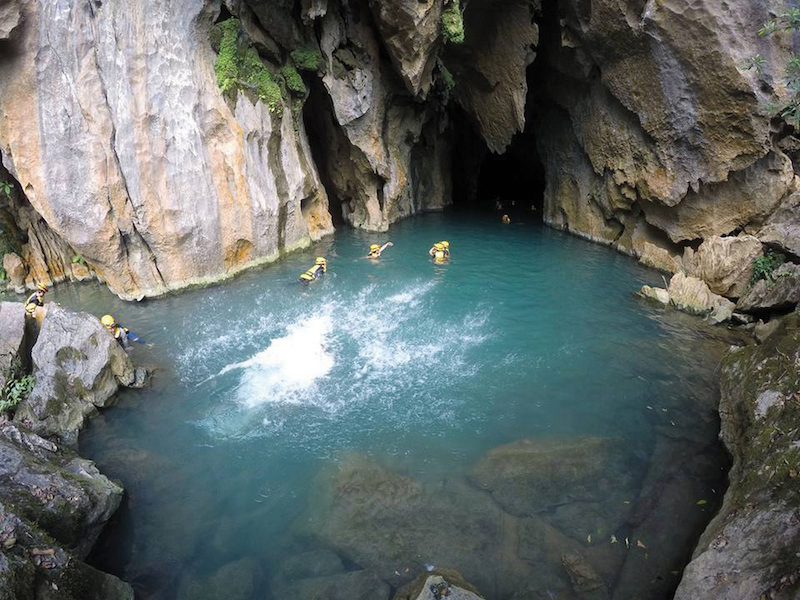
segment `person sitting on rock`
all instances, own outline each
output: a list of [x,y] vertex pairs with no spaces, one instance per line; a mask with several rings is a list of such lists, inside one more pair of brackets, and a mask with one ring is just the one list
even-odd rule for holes
[[387,242],[382,246],[375,244],[371,244],[369,252],[366,258],[375,259],[380,258],[382,252],[388,247],[393,246],[392,242]]
[[310,282],[315,280],[323,274],[327,272],[327,260],[323,257],[317,257],[314,266],[309,269],[300,276],[300,280],[306,282]]
[[44,297],[48,290],[47,286],[43,284],[39,284],[36,291],[33,292],[28,298],[25,303],[26,314],[31,317],[35,316],[36,310],[44,306]]
[[130,345],[129,338],[129,330],[116,322],[113,316],[106,314],[101,319],[101,324],[108,330],[124,349],[128,349]]

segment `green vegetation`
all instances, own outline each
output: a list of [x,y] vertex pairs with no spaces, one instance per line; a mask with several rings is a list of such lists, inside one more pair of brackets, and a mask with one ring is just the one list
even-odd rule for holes
[[8,412],[12,411],[24,400],[29,396],[34,386],[34,379],[33,375],[24,373],[19,357],[15,357],[10,367],[7,380],[0,393],[0,412]]
[[307,94],[307,90],[303,80],[296,68],[290,64],[286,64],[281,70],[281,74],[283,77],[287,89],[293,94],[297,96],[303,97]]
[[72,256],[71,262],[74,264],[80,264],[84,266],[86,266],[86,261],[81,255],[77,254]]
[[441,26],[442,34],[446,43],[460,44],[464,42],[465,38],[463,18],[461,12],[459,0],[450,0],[450,2],[444,10],[441,17]]
[[[790,96],[779,104],[769,108],[778,114],[796,128],[800,128],[800,56],[792,52],[786,64],[785,73],[785,80]],[[779,14],[773,19],[764,24],[759,31],[760,36],[766,36],[781,32],[794,32],[800,30],[800,8],[793,8],[786,12]],[[745,68],[754,70],[760,74],[766,62],[765,58],[759,54],[755,54],[746,61]]]
[[319,50],[316,46],[309,45],[297,49],[291,52],[291,59],[299,70],[315,72],[319,70],[322,63],[322,56]]
[[455,81],[452,74],[440,60],[438,66],[442,81],[447,91],[450,92],[455,88]]
[[241,27],[239,19],[232,18],[215,25],[211,35],[212,45],[218,45],[218,54],[215,64],[215,71],[220,89],[224,95],[229,96],[239,89],[250,90],[258,99],[265,102],[271,113],[282,113],[282,90],[267,65],[261,60],[256,49],[248,44],[241,44],[239,38]]
[[770,283],[775,281],[775,277],[772,273],[785,262],[785,255],[769,250],[766,254],[755,259],[753,264],[751,278],[751,286],[756,284],[759,280],[766,280]]

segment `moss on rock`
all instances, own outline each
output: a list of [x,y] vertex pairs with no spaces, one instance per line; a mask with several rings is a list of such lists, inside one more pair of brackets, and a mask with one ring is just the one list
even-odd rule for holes
[[295,67],[290,64],[286,64],[281,70],[281,74],[284,80],[286,86],[290,93],[296,96],[304,97],[307,93],[307,89],[301,76]]
[[319,70],[322,64],[322,56],[319,49],[315,46],[309,45],[293,50],[290,55],[293,62],[297,69],[305,71],[315,72]]
[[463,18],[461,13],[459,0],[451,0],[442,13],[441,20],[441,29],[445,42],[449,43],[460,44],[464,42],[465,36]]

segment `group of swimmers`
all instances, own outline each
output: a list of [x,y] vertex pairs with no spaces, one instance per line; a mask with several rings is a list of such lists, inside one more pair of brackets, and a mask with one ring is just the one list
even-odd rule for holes
[[[327,272],[327,259],[323,257],[317,257],[314,265],[305,272],[300,275],[300,280],[304,282],[310,282],[315,280],[323,274]],[[448,241],[441,241],[433,244],[428,253],[433,259],[435,263],[439,264],[447,262],[450,257],[450,245]],[[379,259],[384,251],[389,247],[393,246],[393,242],[387,242],[383,245],[377,244],[371,244],[366,258],[375,260]]]
[[[129,331],[129,329],[116,322],[112,315],[106,314],[99,320],[105,328],[123,348],[128,349],[131,341],[145,343],[142,339]],[[44,314],[41,310],[44,306],[44,298],[49,288],[44,284],[39,284],[34,292],[29,296],[25,302],[25,307],[26,315],[40,323],[43,318]]]

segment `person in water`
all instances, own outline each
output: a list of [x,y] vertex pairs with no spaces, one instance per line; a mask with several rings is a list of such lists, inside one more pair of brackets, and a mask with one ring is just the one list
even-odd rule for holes
[[449,242],[443,241],[434,244],[429,251],[429,255],[433,257],[436,263],[440,263],[444,262],[448,260],[450,255]]
[[376,244],[371,244],[367,258],[374,259],[378,259],[386,248],[394,245],[390,242],[386,242],[383,246]]
[[126,349],[131,345],[129,340],[131,336],[129,330],[117,323],[112,315],[106,314],[101,319],[101,323],[112,335],[123,348]]
[[35,316],[36,310],[44,306],[44,297],[48,290],[47,286],[43,284],[39,284],[36,291],[33,292],[27,299],[25,303],[25,308],[27,316]]
[[511,221],[510,217],[506,214],[504,214],[502,218],[502,223],[505,224],[510,224],[511,222]]
[[314,266],[313,266],[300,276],[300,280],[306,282],[310,282],[315,280],[323,274],[327,272],[327,260],[323,257],[317,257]]

